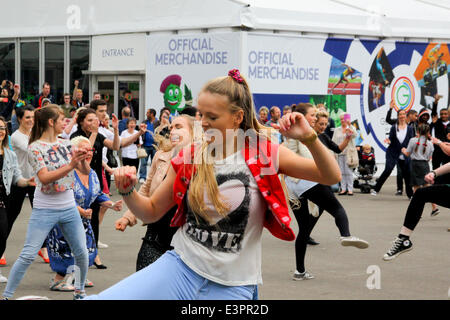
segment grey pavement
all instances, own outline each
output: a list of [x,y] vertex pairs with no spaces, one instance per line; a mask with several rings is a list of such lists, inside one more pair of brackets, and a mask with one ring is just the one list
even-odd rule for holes
[[[339,233],[330,214],[323,213],[311,236],[321,243],[317,246],[308,246],[305,268],[317,278],[312,280],[300,281],[292,281],[292,275],[295,269],[294,242],[287,242],[275,238],[265,229],[263,233],[262,263],[263,279],[264,283],[259,288],[260,299],[275,300],[326,300],[330,299],[345,300],[382,300],[397,299],[444,300],[449,299],[450,289],[450,232],[446,232],[450,225],[450,209],[441,208],[441,213],[434,218],[430,217],[431,205],[427,204],[423,216],[411,238],[415,249],[389,262],[382,261],[382,257],[400,230],[408,203],[406,196],[395,196],[394,178],[390,177],[377,197],[366,194],[360,194],[356,189],[354,197],[342,196],[338,198],[346,210],[349,217],[351,234],[360,237],[370,242],[370,247],[364,250],[348,247],[342,247],[339,242]],[[89,268],[88,278],[95,283],[95,287],[86,289],[88,294],[98,293],[116,283],[134,272],[136,259],[141,243],[141,238],[145,233],[145,228],[139,225],[127,229],[124,233],[114,230],[114,221],[122,214],[108,211],[100,228],[100,241],[109,245],[108,249],[99,249],[102,262],[109,267],[105,270],[100,270],[93,267]],[[14,297],[16,298],[28,295],[46,296],[51,299],[68,300],[72,299],[72,294],[49,291],[49,283],[53,274],[47,264],[38,256],[28,270]],[[0,268],[3,275],[7,276],[24,243],[28,220],[31,212],[28,200],[25,201],[23,210],[15,224],[8,242],[6,252],[7,266]],[[292,217],[292,227],[297,232],[297,221]],[[113,191],[113,200],[119,200],[118,192]],[[0,290],[4,290],[5,284],[0,284]]]

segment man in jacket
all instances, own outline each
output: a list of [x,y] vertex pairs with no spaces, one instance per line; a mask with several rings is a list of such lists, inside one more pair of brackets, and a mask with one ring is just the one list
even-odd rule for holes
[[51,92],[51,87],[49,83],[48,82],[44,82],[42,89],[42,92],[38,95],[36,95],[33,102],[33,106],[38,109],[42,107],[42,100],[45,98],[51,99],[50,100],[53,105],[56,102],[52,94],[51,96],[50,90]]

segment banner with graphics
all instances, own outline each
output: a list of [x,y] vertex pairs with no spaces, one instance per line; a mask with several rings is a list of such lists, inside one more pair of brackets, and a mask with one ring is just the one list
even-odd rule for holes
[[241,33],[205,33],[189,35],[147,35],[146,106],[159,110],[165,106],[170,108],[173,114],[180,111],[187,105],[194,105],[198,93],[207,81],[218,76],[225,76],[230,69],[240,67],[240,55]]
[[226,33],[204,33],[188,35],[147,35],[146,87],[146,105],[159,111],[163,106],[168,106],[174,114],[188,105],[196,105],[196,98],[202,86],[210,79],[227,74],[230,69],[238,68],[248,81],[253,95],[256,108],[278,106],[282,111],[284,106],[305,102],[325,105],[336,125],[340,127],[340,116],[345,112],[350,114],[352,123],[358,130],[357,145],[368,144],[375,148],[376,163],[385,163],[386,138],[391,126],[385,122],[391,99],[394,103],[392,117],[396,119],[396,110],[414,110],[420,112],[423,108],[432,109],[434,100],[439,98],[437,111],[448,107],[450,84],[450,51],[447,43],[406,42],[402,41],[329,38],[275,34],[259,34],[248,32],[230,32]]
[[352,123],[358,130],[357,145],[368,144],[375,148],[376,163],[384,163],[387,145],[384,141],[390,129],[390,125],[385,122],[391,99],[394,103],[392,117],[396,119],[396,111],[413,109],[419,112],[424,108],[431,109],[435,100],[439,98],[437,111],[449,107],[450,75],[450,56],[448,43],[424,43],[387,40],[371,40],[303,37],[280,35],[265,35],[248,33],[243,58],[242,72],[248,79],[253,93],[256,108],[278,106],[282,111],[284,106],[305,102],[324,105],[337,125],[340,126],[340,116],[346,112],[350,114]]

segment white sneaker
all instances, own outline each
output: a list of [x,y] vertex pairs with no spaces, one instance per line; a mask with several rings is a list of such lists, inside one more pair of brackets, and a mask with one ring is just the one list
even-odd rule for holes
[[145,179],[141,178],[139,179],[139,183],[143,184],[145,181]]
[[377,196],[377,192],[374,190],[372,190],[371,193],[372,196]]
[[0,273],[0,283],[5,283],[9,280],[7,278]]
[[297,271],[295,271],[295,272],[292,279],[296,281],[304,280],[308,280],[316,278],[313,275],[306,271],[302,273],[300,273]]
[[105,249],[109,247],[107,244],[101,243],[99,240],[98,244],[98,248],[100,248]]
[[360,249],[365,249],[369,247],[369,243],[366,241],[354,236],[351,236],[347,237],[340,237],[341,245],[344,246],[352,246],[356,247]]

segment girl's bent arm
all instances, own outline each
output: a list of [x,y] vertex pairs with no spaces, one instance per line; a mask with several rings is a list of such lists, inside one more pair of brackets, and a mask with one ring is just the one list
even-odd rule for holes
[[40,170],[37,174],[38,177],[40,182],[44,185],[46,185],[56,181],[66,176],[74,168],[69,165],[66,165],[61,167],[56,170],[50,171],[45,167]]

